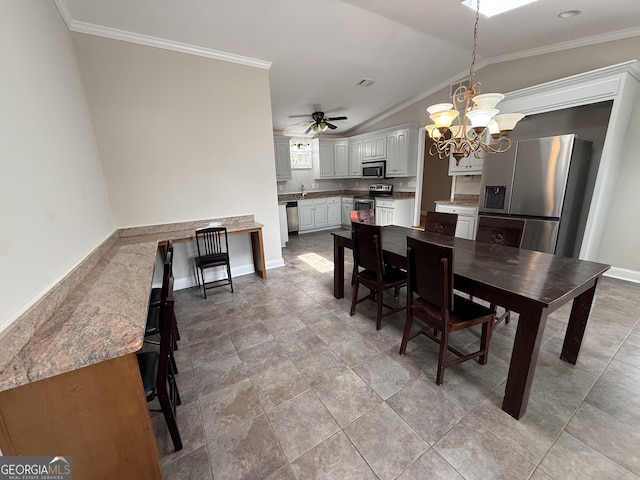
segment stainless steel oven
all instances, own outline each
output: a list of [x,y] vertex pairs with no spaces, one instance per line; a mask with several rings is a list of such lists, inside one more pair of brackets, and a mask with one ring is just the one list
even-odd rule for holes
[[370,197],[354,197],[354,205],[353,210],[373,210],[375,207],[375,199]]
[[362,178],[371,179],[382,179],[386,178],[386,161],[374,161],[370,162],[362,162]]

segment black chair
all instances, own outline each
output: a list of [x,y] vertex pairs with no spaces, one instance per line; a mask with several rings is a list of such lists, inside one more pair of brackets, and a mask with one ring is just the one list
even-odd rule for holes
[[[354,285],[350,315],[355,315],[356,305],[368,299],[375,300],[377,304],[377,316],[376,329],[380,330],[382,317],[393,314],[405,309],[407,307],[393,307],[383,302],[384,291],[391,288],[398,289],[406,285],[406,272],[395,268],[384,265],[381,241],[381,226],[352,222],[352,246],[354,257]],[[371,292],[366,296],[358,300],[358,291],[361,284],[368,288]],[[383,315],[382,311],[383,307],[390,310]],[[359,271],[361,266],[363,270]]]
[[455,236],[458,214],[428,211],[426,216],[425,231],[427,232],[438,233],[450,236]]
[[[166,265],[167,259],[170,258],[171,262],[169,265],[170,270],[167,275],[166,269],[163,275],[163,282],[165,277],[172,274],[173,244],[172,240],[168,240],[159,242],[158,249],[161,255],[161,259],[164,265]],[[160,304],[162,289],[161,287],[154,287],[150,293],[149,306],[156,306]]]
[[206,293],[207,284],[204,279],[204,270],[216,267],[226,267],[227,278],[210,282],[208,283],[211,288],[229,285],[233,293],[233,287],[229,257],[229,251],[226,227],[211,227],[202,229],[196,231],[196,242],[198,255],[195,259],[196,273],[199,288],[200,286],[200,279],[198,271],[202,278],[202,286],[205,300],[207,298]]
[[[440,344],[436,383],[442,385],[445,369],[473,358],[479,357],[479,364],[487,364],[488,354],[494,311],[468,299],[454,295],[453,274],[454,248],[430,243],[407,237],[408,286],[407,291],[407,316],[400,351],[400,355],[405,355],[408,341],[422,334]],[[449,336],[451,332],[474,326],[482,323],[482,333],[479,351],[466,354],[449,345]],[[412,328],[414,317],[424,323],[425,327],[413,332]],[[447,351],[454,353],[457,358],[448,361],[446,357]]]
[[173,276],[169,282],[167,297],[160,305],[160,347],[159,352],[153,351],[138,353],[137,358],[145,394],[147,401],[152,401],[157,397],[176,451],[181,450],[183,446],[176,420],[176,408],[181,402],[175,378],[171,366],[172,361],[174,321]]
[[[525,219],[519,219],[485,216],[479,216],[478,223],[478,227],[476,237],[476,241],[520,248],[526,223]],[[504,321],[510,324],[510,311],[505,309],[503,315],[496,315],[494,323],[494,327]],[[491,308],[496,308],[492,303]]]

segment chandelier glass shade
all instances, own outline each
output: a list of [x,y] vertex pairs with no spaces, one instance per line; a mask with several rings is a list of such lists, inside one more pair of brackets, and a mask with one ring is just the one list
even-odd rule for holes
[[457,165],[462,158],[473,154],[478,158],[483,158],[490,154],[503,152],[509,149],[511,144],[508,134],[525,115],[517,113],[500,114],[497,105],[505,96],[500,93],[480,94],[480,83],[475,82],[475,66],[480,0],[476,5],[476,13],[473,38],[473,49],[472,60],[467,84],[460,85],[452,94],[452,103],[442,103],[429,106],[427,110],[433,123],[425,127],[433,141],[429,152],[442,158],[454,157]]

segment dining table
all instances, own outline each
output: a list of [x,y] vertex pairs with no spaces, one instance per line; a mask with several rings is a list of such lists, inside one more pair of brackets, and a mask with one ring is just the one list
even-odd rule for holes
[[[503,410],[516,419],[520,419],[525,414],[547,317],[551,313],[573,299],[560,358],[571,364],[576,364],[598,283],[603,274],[611,267],[605,264],[530,250],[522,249],[428,232],[414,228],[391,225],[381,227],[382,247],[385,264],[406,269],[407,255],[406,238],[410,237],[454,248],[454,288],[475,297],[515,312],[519,314],[502,406]],[[345,248],[352,249],[351,230],[332,231],[334,242],[334,298],[344,298],[344,260]]]

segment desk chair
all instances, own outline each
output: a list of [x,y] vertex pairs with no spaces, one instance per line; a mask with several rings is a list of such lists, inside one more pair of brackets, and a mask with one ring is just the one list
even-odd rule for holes
[[428,211],[426,217],[425,231],[427,232],[438,233],[450,236],[455,236],[458,214]]
[[[406,307],[397,308],[383,303],[383,297],[384,291],[391,288],[398,289],[406,285],[406,273],[396,268],[384,265],[381,243],[381,226],[352,222],[352,240],[354,259],[354,285],[350,315],[355,315],[356,305],[368,299],[375,300],[377,304],[377,314],[376,329],[380,330],[382,317],[390,315],[405,309]],[[366,296],[358,300],[358,291],[361,284],[368,288],[371,292]],[[382,310],[385,306],[389,311],[383,315]],[[359,267],[364,268],[361,272]]]
[[[408,341],[422,334],[440,344],[436,381],[437,386],[443,383],[444,369],[477,357],[480,364],[486,364],[493,319],[495,311],[454,294],[453,275],[454,248],[425,242],[409,237],[407,237],[407,276],[408,280],[407,293],[407,317],[399,354],[405,355]],[[450,333],[482,323],[482,333],[479,351],[468,354],[463,353],[449,345],[449,337]],[[414,332],[411,332],[414,318],[424,323],[424,327]],[[446,359],[447,350],[453,353],[458,357],[450,361]]]
[[[526,223],[526,220],[509,218],[484,216],[479,216],[478,221],[478,227],[476,237],[476,241],[520,248]],[[504,313],[495,317],[494,327],[504,321],[506,324],[510,323],[510,311],[505,309]],[[492,303],[491,308],[496,308]]]
[[176,420],[176,408],[181,402],[171,363],[174,340],[173,336],[174,310],[173,285],[173,276],[169,282],[166,300],[160,304],[160,352],[153,351],[138,353],[137,358],[145,394],[147,401],[152,401],[157,397],[176,451],[181,450],[183,446]]
[[200,286],[200,279],[198,272],[202,278],[202,287],[205,300],[207,298],[206,293],[207,285],[204,278],[204,270],[217,267],[226,267],[227,278],[209,282],[211,288],[229,285],[233,294],[233,286],[229,258],[229,251],[226,227],[211,227],[196,230],[196,243],[198,254],[195,260],[196,274],[199,288]]

